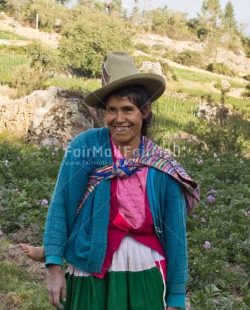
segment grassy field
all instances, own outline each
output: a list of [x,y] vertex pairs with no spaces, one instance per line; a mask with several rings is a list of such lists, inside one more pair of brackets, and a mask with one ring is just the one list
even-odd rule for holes
[[84,94],[89,91],[92,91],[100,87],[101,87],[101,81],[92,79],[93,80],[85,80],[82,78],[75,77],[71,78],[63,77],[55,77],[50,79],[49,79],[47,83],[47,86],[60,86],[66,89],[73,91],[78,91]]
[[[228,78],[223,76],[219,77],[210,73],[200,72],[195,71],[191,70],[172,66],[171,69],[178,79],[189,81],[192,81],[202,83],[215,83]],[[229,76],[229,81],[232,88],[243,88],[245,87],[245,83],[236,81],[238,80],[234,80],[230,77]]]
[[6,31],[0,30],[0,39],[7,40],[26,40],[24,41],[28,40],[27,41],[29,40],[27,37],[21,36],[12,32],[8,31]]
[[1,50],[0,57],[0,83],[3,84],[7,84],[11,83],[13,75],[18,68],[23,65],[27,65],[31,62],[27,56],[14,53],[14,51],[11,55],[11,53],[2,52]]

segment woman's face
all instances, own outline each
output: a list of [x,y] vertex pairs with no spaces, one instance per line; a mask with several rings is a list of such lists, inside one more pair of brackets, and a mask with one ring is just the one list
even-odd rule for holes
[[105,120],[114,141],[117,146],[123,146],[132,147],[131,151],[139,147],[140,141],[142,124],[143,120],[147,118],[150,112],[150,106],[148,105],[144,108],[142,113],[137,106],[130,102],[127,97],[119,98],[112,96],[108,99],[106,106]]

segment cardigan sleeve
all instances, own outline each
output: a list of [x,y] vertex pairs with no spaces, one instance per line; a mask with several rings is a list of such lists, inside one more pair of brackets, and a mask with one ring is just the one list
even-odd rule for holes
[[184,195],[182,185],[172,177],[169,176],[166,189],[165,203],[164,230],[166,246],[167,266],[167,298],[166,302],[168,306],[177,307],[185,307],[185,297],[188,268],[187,239],[186,241],[186,215],[187,215]]
[[91,170],[93,169],[90,162],[91,157],[86,157],[87,152],[83,151],[87,148],[86,141],[83,136],[79,136],[73,140],[68,148],[62,161],[48,212],[45,228],[44,237],[44,244],[46,260],[46,265],[53,264],[62,265],[63,256],[69,235],[72,228],[79,203],[86,188],[88,183],[88,176]]

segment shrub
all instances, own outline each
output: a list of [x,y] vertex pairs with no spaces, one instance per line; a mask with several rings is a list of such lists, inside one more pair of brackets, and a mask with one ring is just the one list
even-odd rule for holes
[[207,66],[207,70],[214,73],[225,75],[231,76],[235,76],[235,72],[228,67],[223,63],[220,63],[214,62],[212,63]]
[[143,55],[140,55],[133,57],[135,63],[138,69],[139,68],[142,66],[143,62],[148,61],[155,61],[150,57],[148,57]]
[[24,13],[22,19],[27,22],[34,25],[36,20],[36,14],[40,15],[39,16],[39,28],[46,32],[52,32],[52,30],[56,27],[55,24],[57,19],[60,19],[61,23],[63,24],[65,20],[68,16],[68,9],[64,6],[59,4],[58,1],[38,0],[34,1],[28,1],[30,2],[23,11]]
[[244,98],[250,98],[250,83],[246,85],[245,90],[242,95]]
[[209,149],[215,152],[234,152],[240,154],[242,153],[245,145],[246,134],[242,131],[241,127],[244,126],[244,118],[235,111],[232,111],[231,115],[224,116],[223,113],[218,119],[214,120],[206,120],[201,118],[196,122],[190,122],[187,127],[187,131],[197,136],[197,138],[205,143]]
[[165,7],[166,8],[157,8],[153,10],[147,11],[144,13],[145,18],[148,22],[148,24],[144,23],[144,27],[147,31],[150,26],[153,32],[161,35],[166,35],[171,38],[179,40],[184,39],[189,39],[193,37],[193,35],[189,29],[187,23],[186,14],[181,12],[175,12]]
[[17,98],[27,95],[36,90],[42,89],[46,89],[44,85],[47,80],[50,76],[48,74],[43,72],[41,68],[35,67],[37,68],[31,68],[28,66],[21,66],[13,75],[12,81],[10,86],[16,89],[16,94]]
[[176,51],[168,48],[165,52],[162,57],[166,59],[173,60],[173,62],[175,58],[177,53]]
[[152,53],[151,52],[151,50],[149,46],[143,43],[137,43],[135,46],[136,49],[144,52],[148,54]]
[[194,51],[188,50],[184,50],[184,51],[178,54],[174,59],[175,62],[188,66],[195,66],[199,68],[201,68],[203,67],[202,56],[201,58],[201,53]]
[[154,44],[152,47],[152,49],[156,51],[160,51],[164,49],[164,46],[161,44]]
[[36,67],[40,68],[44,71],[55,72],[62,72],[66,71],[66,66],[63,61],[58,51],[48,47],[44,46],[40,42],[34,41],[34,42],[26,47],[26,52],[30,55],[31,59],[31,67]]
[[101,68],[104,56],[111,50],[119,50],[130,51],[131,47],[131,43],[132,31],[127,26],[122,19],[115,14],[109,14],[105,12],[92,11],[90,7],[84,7],[84,10],[80,8],[76,7],[75,11],[75,17],[62,28],[62,35],[59,48],[63,59],[67,65],[71,67],[74,72],[82,76],[98,78],[101,76]]

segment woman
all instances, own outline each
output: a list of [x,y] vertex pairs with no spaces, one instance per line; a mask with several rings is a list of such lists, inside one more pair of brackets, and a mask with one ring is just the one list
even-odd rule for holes
[[[152,116],[151,109],[151,102],[159,98],[165,90],[165,81],[161,76],[154,74],[140,74],[129,54],[122,52],[110,52],[104,60],[102,75],[103,86],[85,97],[85,103],[91,106],[105,109],[106,127],[87,131],[77,136],[71,143],[63,160],[49,210],[45,229],[44,242],[46,261],[50,273],[49,288],[49,302],[60,309],[84,310],[118,310],[153,310],[185,308],[185,291],[187,275],[186,211],[192,211],[194,199],[198,200],[198,185],[192,181],[182,167],[162,149],[151,141],[145,138],[146,132]],[[62,268],[63,258],[70,263],[65,278]]]

